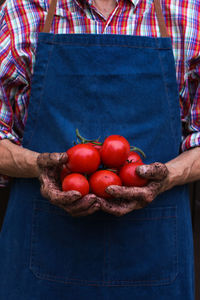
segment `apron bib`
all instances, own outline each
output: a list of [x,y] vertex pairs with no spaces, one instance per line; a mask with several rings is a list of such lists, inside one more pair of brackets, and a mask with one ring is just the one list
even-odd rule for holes
[[[38,179],[16,179],[13,184],[11,195],[0,240],[0,299],[5,300],[65,299],[86,300],[90,299],[103,300],[173,300],[193,300],[193,246],[188,193],[186,186],[175,187],[159,196],[146,208],[132,212],[120,218],[100,212],[84,218],[73,218],[63,210],[51,204],[40,195],[40,187]],[[181,141],[181,126],[179,100],[171,42],[170,38],[156,38],[132,36],[83,34],[57,35],[44,32],[39,34],[36,63],[33,77],[28,119],[24,137],[24,147],[40,152],[63,152],[72,146],[75,139],[75,129],[79,128],[82,135],[94,139],[100,136],[102,141],[107,135],[116,134],[125,136],[132,145],[142,148],[147,155],[146,164],[156,161],[165,163],[178,155]]]

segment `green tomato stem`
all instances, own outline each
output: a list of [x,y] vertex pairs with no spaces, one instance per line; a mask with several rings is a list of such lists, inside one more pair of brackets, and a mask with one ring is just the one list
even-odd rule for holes
[[103,144],[101,142],[95,141],[90,140],[89,142],[93,143],[92,144],[101,146]]
[[117,173],[117,170],[115,169],[109,169],[106,168],[104,169],[112,172],[114,173]]
[[80,135],[80,133],[78,129],[76,129],[76,135],[79,140],[80,138],[81,143],[85,143],[86,141],[86,139]]
[[134,146],[131,146],[131,149],[132,151],[136,151],[142,154],[145,159],[146,157],[146,156],[144,152],[139,148]]
[[81,143],[85,144],[86,143],[91,143],[97,145],[102,145],[102,143],[98,142],[98,141],[100,137],[95,141],[93,140],[89,140],[85,138],[82,136],[81,135],[78,129],[76,129],[76,134],[77,138],[81,141]]

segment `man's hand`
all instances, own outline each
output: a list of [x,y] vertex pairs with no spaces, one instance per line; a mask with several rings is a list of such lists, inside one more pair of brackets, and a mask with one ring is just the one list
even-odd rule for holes
[[89,194],[83,197],[82,197],[80,193],[76,191],[71,191],[65,192],[61,190],[61,185],[59,175],[60,175],[61,167],[66,163],[68,158],[66,153],[42,153],[37,157],[37,162],[39,169],[39,173],[40,173],[38,177],[41,183],[41,194],[46,198],[53,204],[58,206],[62,208],[66,211],[73,216],[84,216],[92,214],[100,209],[100,205],[97,201],[97,197],[93,194]]
[[136,187],[114,186],[109,186],[106,191],[115,199],[108,200],[102,199],[97,200],[101,205],[101,209],[108,213],[113,214],[117,216],[121,216],[127,214],[133,210],[142,208],[153,201],[157,195],[166,190],[168,186],[168,182],[167,178],[168,174],[168,170],[165,164],[160,163],[156,162],[149,165],[145,165],[139,166],[136,169],[137,174],[144,178],[148,179],[149,183],[143,187]]

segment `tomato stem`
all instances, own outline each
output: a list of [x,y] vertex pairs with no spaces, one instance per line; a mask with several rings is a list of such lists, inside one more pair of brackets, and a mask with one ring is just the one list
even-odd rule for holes
[[131,146],[131,149],[132,151],[136,151],[142,154],[145,159],[146,157],[146,156],[144,152],[139,148],[134,146]]
[[81,140],[82,143],[85,143],[86,141],[86,139],[80,135],[80,133],[78,129],[76,129],[76,134],[77,138]]
[[107,170],[117,174],[117,170],[115,169],[109,169],[105,168],[105,170]]
[[82,136],[81,135],[78,129],[76,129],[76,134],[77,138],[81,141],[81,143],[85,144],[86,143],[91,143],[95,145],[102,145],[102,143],[98,141],[100,137],[96,140],[95,141],[93,140],[89,140],[85,138]]
[[89,142],[93,143],[92,144],[101,146],[103,144],[101,142],[90,140]]

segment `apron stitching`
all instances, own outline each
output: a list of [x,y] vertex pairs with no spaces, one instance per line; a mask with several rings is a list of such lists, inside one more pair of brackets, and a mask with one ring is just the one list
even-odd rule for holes
[[170,125],[172,133],[173,139],[174,137],[175,144],[176,146],[176,138],[173,126],[173,118],[171,106],[169,98],[168,88],[165,78],[166,74],[165,76],[165,70],[163,65],[162,60],[160,53],[160,51],[158,51],[158,56],[159,58],[162,71],[162,75],[163,81],[165,88],[166,95],[165,96],[167,100],[168,104],[168,108],[170,113],[169,112],[170,121]]
[[26,147],[29,146],[29,145],[32,140],[38,120],[40,109],[42,101],[42,96],[44,96],[44,85],[45,79],[47,75],[47,71],[49,66],[50,58],[52,54],[53,50],[53,43],[49,51],[48,56],[48,60],[46,64],[46,70],[44,71],[43,80],[43,86],[41,91],[40,98],[38,100],[38,107],[36,112],[35,113],[35,122],[30,135],[29,140],[27,143]]
[[[26,124],[23,140],[23,145],[29,145],[30,141],[30,136],[32,135],[32,131],[33,125],[31,124],[35,124],[37,117],[37,113],[38,105],[40,97],[36,97],[34,104],[29,99],[29,103],[28,112],[31,110],[32,110],[31,114],[28,113],[28,120],[31,120]],[[31,81],[31,86],[34,85],[36,85],[37,89],[37,93],[39,90],[39,95],[42,93],[43,87],[40,82],[39,87],[37,87],[38,83],[37,76],[35,80],[34,76]],[[44,62],[43,62],[38,65],[37,67],[40,69],[36,71],[40,74],[43,69],[42,64],[43,66]],[[42,72],[43,76],[42,74],[41,78],[43,82],[44,80],[44,72]],[[40,41],[38,44],[38,49],[39,47],[38,53],[40,50]],[[28,132],[28,134],[25,133]],[[45,62],[46,65],[46,60]],[[29,128],[30,126],[30,130]]]
[[68,280],[62,280],[42,275],[42,274],[33,271],[34,274],[37,278],[46,280],[50,281],[63,283],[67,285],[70,284],[74,285],[78,284],[82,284],[85,286],[96,286],[100,287],[102,286],[106,286],[110,287],[115,286],[123,287],[124,286],[137,286],[135,287],[142,286],[159,286],[168,285],[172,283],[176,280],[177,276],[177,274],[175,274],[175,276],[171,281],[169,278],[161,280],[150,281],[145,283],[141,281],[127,282],[129,281],[119,281],[122,283],[115,283],[117,280],[103,282],[95,283],[91,283],[85,282],[81,280],[76,280],[76,282],[73,282],[72,279]]
[[140,46],[136,46],[117,44],[105,44],[107,45],[101,44],[86,44],[88,43],[81,44],[67,43],[51,42],[47,42],[44,44],[55,45],[53,44],[58,45],[62,45],[60,46],[64,45],[79,46],[85,46],[89,47],[90,46],[95,47],[93,46],[106,47],[120,47],[129,48],[133,48],[142,49],[140,48],[150,49],[167,50],[171,50],[171,48],[167,47],[168,48],[161,47],[157,46],[159,47],[154,46],[156,47],[151,47],[142,45]]
[[[120,221],[116,219],[111,217],[109,220],[115,220],[113,221],[119,222],[129,220],[133,220],[137,221],[144,220],[156,220],[163,219],[176,218],[176,215],[171,215],[169,216],[150,217],[132,217],[126,218],[122,220],[120,220]],[[58,210],[56,208],[55,211],[52,207],[52,209],[38,208],[38,207],[34,209],[37,211],[42,211],[54,214],[63,216],[68,215],[67,213],[63,212],[56,211]],[[94,219],[96,220],[105,220],[105,218],[104,218],[98,217]]]
[[175,267],[176,273],[176,277],[177,277],[179,272],[178,269],[178,255],[177,240],[177,206],[176,208],[176,218],[174,224],[174,243],[176,251],[176,253],[174,255]]
[[29,267],[32,271],[32,266],[34,263],[33,245],[35,242],[34,234],[36,227],[36,222],[34,222],[36,212],[34,208],[34,204],[32,200],[32,208],[33,212],[32,217],[32,222],[31,237],[31,241],[30,256]]
[[106,262],[106,224],[104,221],[104,257],[103,272],[103,281],[105,281],[105,276]]

